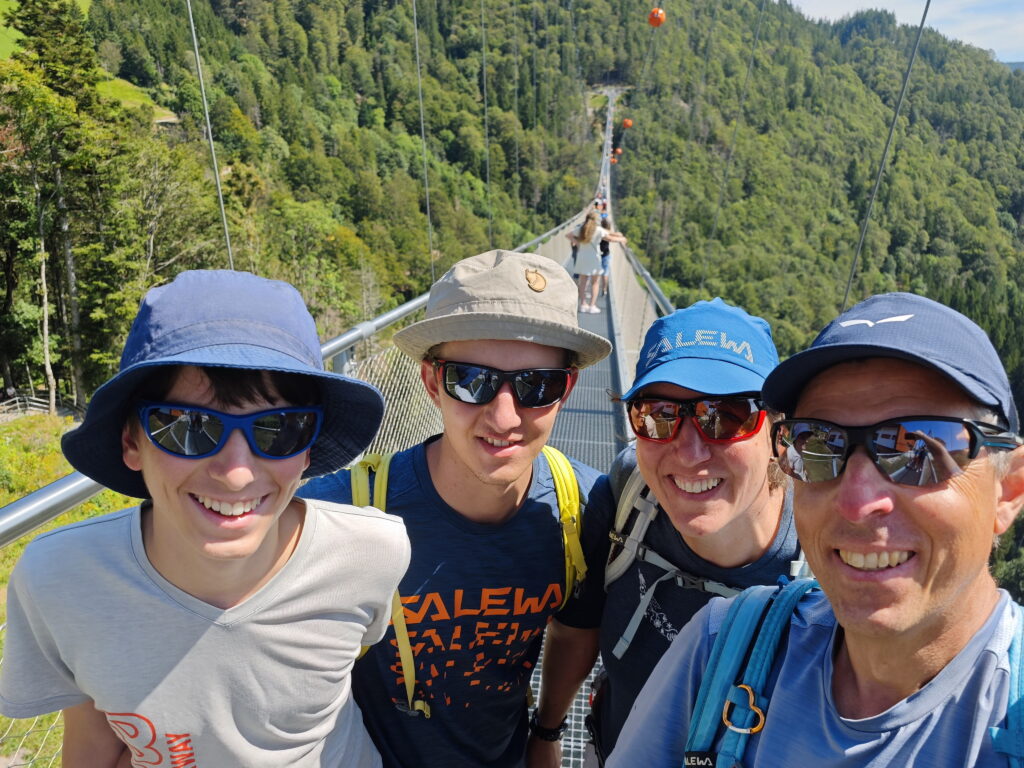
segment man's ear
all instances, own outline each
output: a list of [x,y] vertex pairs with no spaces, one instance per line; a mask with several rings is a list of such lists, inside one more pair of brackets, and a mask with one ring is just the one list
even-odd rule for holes
[[128,468],[137,471],[141,471],[141,458],[139,446],[140,437],[137,433],[136,424],[131,419],[124,424],[122,430],[121,441],[123,461]]
[[998,535],[1003,533],[1012,525],[1024,503],[1024,445],[1009,453],[1007,460],[1009,465],[1005,475],[1000,481],[1000,497],[997,503],[994,534]]
[[422,360],[420,370],[421,379],[429,398],[440,408],[438,379],[435,367],[431,361],[427,360]]

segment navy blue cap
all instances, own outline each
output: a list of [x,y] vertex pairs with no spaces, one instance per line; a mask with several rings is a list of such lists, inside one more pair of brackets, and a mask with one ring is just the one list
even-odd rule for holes
[[775,409],[792,414],[802,390],[813,377],[827,368],[850,360],[877,357],[889,357],[905,360],[938,370],[950,378],[975,400],[998,411],[1011,431],[1019,432],[1018,415],[1005,369],[988,336],[977,324],[962,314],[933,300],[913,294],[896,292],[873,296],[859,303],[828,324],[808,349],[794,355],[779,365],[765,381],[763,396],[766,402]]
[[302,476],[310,477],[335,471],[351,462],[368,447],[380,427],[385,403],[379,391],[368,383],[324,370],[314,321],[297,290],[289,284],[243,272],[219,270],[182,271],[171,283],[151,289],[145,296],[126,340],[119,372],[96,391],[90,401],[82,425],[62,436],[62,449],[69,462],[81,473],[120,493],[141,498],[149,496],[141,473],[130,469],[122,461],[121,434],[135,390],[158,366],[213,366],[297,373],[315,377],[319,381],[325,420],[310,454],[310,464]]
[[634,383],[621,399],[630,400],[641,388],[654,383],[668,383],[706,394],[722,395],[760,391],[765,378],[779,362],[768,322],[726,302],[719,297],[709,301],[700,301],[656,320],[648,330],[638,359]]

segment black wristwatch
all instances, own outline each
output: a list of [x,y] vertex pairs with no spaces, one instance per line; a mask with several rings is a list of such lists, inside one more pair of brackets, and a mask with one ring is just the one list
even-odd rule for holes
[[564,733],[568,726],[567,717],[563,719],[557,728],[545,728],[539,724],[538,715],[538,710],[534,709],[529,721],[529,729],[532,734],[541,740],[551,742],[559,741]]

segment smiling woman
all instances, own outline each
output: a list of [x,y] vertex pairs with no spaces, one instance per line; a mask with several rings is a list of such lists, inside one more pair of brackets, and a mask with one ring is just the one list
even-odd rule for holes
[[566,660],[557,671],[545,663],[541,700],[541,724],[556,723],[569,701],[600,648],[606,682],[598,690],[589,720],[600,756],[610,754],[636,697],[681,628],[715,595],[731,595],[750,585],[771,583],[790,571],[798,551],[787,484],[772,462],[768,423],[779,416],[766,410],[760,398],[761,383],[779,361],[767,322],[717,298],[676,311],[654,322],[646,334],[633,385],[622,397],[636,442],[616,457],[607,483],[590,495],[583,541],[589,572],[582,591],[552,623],[544,653]]

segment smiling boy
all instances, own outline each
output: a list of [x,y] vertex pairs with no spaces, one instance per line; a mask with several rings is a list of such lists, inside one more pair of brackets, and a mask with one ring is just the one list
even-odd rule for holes
[[[394,456],[389,469],[386,510],[404,519],[412,544],[412,563],[400,587],[413,657],[416,699],[430,706],[430,718],[410,712],[405,684],[410,672],[400,661],[394,630],[356,666],[354,691],[387,768],[518,767],[524,764],[528,729],[527,690],[547,621],[564,601],[566,561],[552,470],[541,453],[550,436],[558,414],[579,378],[579,370],[609,355],[609,341],[578,327],[575,286],[563,267],[542,256],[495,250],[460,261],[432,286],[425,319],[395,334],[395,345],[419,363],[422,385],[442,416],[443,432]],[[343,472],[309,483],[301,493],[341,502],[351,499],[350,473]],[[587,499],[599,475],[594,469],[571,462],[581,499]]]
[[141,505],[45,533],[30,544],[11,577],[0,709],[13,718],[64,710],[63,765],[67,768],[96,768],[162,765],[231,766],[380,766],[380,758],[367,735],[350,689],[350,671],[361,646],[380,640],[388,621],[390,597],[408,562],[409,546],[401,521],[375,510],[304,501],[293,496],[303,478],[335,470],[362,453],[380,426],[384,402],[373,386],[324,370],[313,320],[292,286],[239,272],[193,271],[147,293],[126,342],[119,373],[95,392],[82,424],[63,438],[63,452],[77,470],[116,491],[143,499]]

